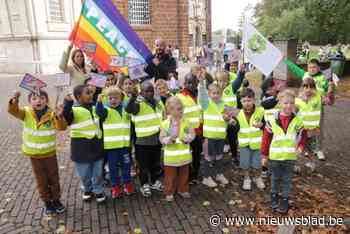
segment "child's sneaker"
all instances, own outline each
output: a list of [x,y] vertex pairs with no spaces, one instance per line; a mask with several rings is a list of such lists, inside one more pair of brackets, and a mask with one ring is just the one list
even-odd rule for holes
[[97,203],[101,203],[105,201],[106,199],[106,197],[104,193],[102,192],[103,193],[97,194],[95,195],[96,199],[96,201]]
[[262,167],[261,177],[264,178],[268,178],[269,176],[269,171],[267,167]]
[[316,166],[315,162],[308,162],[304,164],[306,165],[305,166],[311,170],[311,172],[314,172],[316,168]]
[[158,180],[157,179],[155,183],[151,185],[151,189],[159,191],[163,191],[163,187],[162,183]]
[[52,202],[50,200],[49,202],[45,202],[45,214],[47,215],[51,215],[55,213],[56,211],[56,210]]
[[210,176],[206,178],[204,176],[202,183],[207,186],[211,188],[217,187],[217,183],[213,180],[211,176]]
[[278,194],[272,193],[271,196],[271,207],[273,212],[276,212],[278,208]]
[[91,200],[91,199],[93,195],[93,193],[91,192],[84,192],[82,196],[83,201],[87,201]]
[[130,195],[134,193],[135,191],[134,187],[132,183],[127,183],[126,185],[125,183],[124,190],[125,194]]
[[226,177],[222,174],[218,174],[217,176],[216,174],[216,180],[220,182],[221,184],[226,185],[229,183],[229,182]]
[[247,191],[251,190],[251,180],[249,176],[245,176],[243,182],[242,190],[243,188],[243,190],[247,190]]
[[186,192],[182,193],[178,193],[180,196],[186,199],[187,199],[191,198],[191,194],[189,192]]
[[152,195],[150,186],[148,184],[144,184],[140,189],[141,192],[144,197],[150,197]]
[[262,190],[265,189],[265,185],[263,180],[262,177],[259,176],[259,177],[254,178],[254,181],[257,187]]
[[166,195],[165,199],[167,202],[171,202],[174,201],[174,196],[172,195]]
[[112,196],[113,199],[121,197],[122,193],[122,191],[120,187],[118,186],[114,186],[116,187],[113,187],[111,192]]
[[65,207],[63,205],[60,201],[61,200],[56,200],[52,202],[54,208],[56,212],[56,213],[60,214],[64,212],[65,211]]
[[323,152],[321,151],[317,151],[316,155],[317,154],[318,159],[324,161],[325,160],[325,156]]
[[289,209],[289,205],[288,198],[283,198],[280,203],[280,205],[278,209],[277,208],[277,212],[281,213],[282,214],[287,214]]

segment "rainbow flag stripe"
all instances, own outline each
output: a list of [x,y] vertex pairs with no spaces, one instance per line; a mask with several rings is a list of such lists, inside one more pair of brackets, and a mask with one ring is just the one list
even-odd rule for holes
[[96,48],[95,53],[87,53],[103,70],[112,69],[117,65],[112,64],[112,57],[123,57],[122,63],[117,66],[123,67],[128,67],[143,64],[150,58],[151,52],[144,43],[138,36],[118,10],[111,0],[85,0],[82,6],[81,14],[77,23],[69,37],[76,47],[83,49],[85,43],[96,43]]

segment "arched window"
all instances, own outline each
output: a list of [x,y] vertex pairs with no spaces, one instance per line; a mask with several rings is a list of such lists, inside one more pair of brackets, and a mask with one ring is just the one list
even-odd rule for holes
[[143,25],[150,24],[150,15],[149,0],[128,0],[128,15],[129,23],[132,25]]

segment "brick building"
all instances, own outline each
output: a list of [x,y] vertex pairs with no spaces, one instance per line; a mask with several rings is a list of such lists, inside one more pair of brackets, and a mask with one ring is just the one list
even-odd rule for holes
[[[210,9],[211,0],[199,0],[195,1],[189,0],[113,0],[119,10],[128,20],[134,29],[150,48],[152,51],[155,38],[161,38],[166,39],[167,43],[173,45],[173,46],[178,45],[182,54],[190,55],[193,47],[195,38],[200,38],[200,43],[205,43],[211,40],[211,7]],[[194,35],[193,29],[193,19],[190,15],[195,6],[199,1],[202,11],[198,11],[198,12],[201,23],[200,30],[196,31],[201,35]]]

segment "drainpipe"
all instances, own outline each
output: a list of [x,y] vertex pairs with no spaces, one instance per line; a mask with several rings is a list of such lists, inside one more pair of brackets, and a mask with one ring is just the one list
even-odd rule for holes
[[34,2],[33,0],[28,0],[30,1],[26,1],[31,7],[28,6],[28,4],[26,4],[27,16],[28,20],[27,22],[31,22],[29,19],[30,14],[32,11],[33,21],[33,28],[31,28],[31,24],[29,23],[29,28],[31,35],[30,42],[31,40],[33,51],[33,59],[35,62],[35,72],[38,73],[42,73],[43,70],[42,67],[41,59],[39,42],[38,31],[38,26],[36,17],[36,13],[35,9]]
[[180,0],[177,0],[177,36],[176,41],[178,42],[176,42],[178,47],[181,48],[180,43]]

